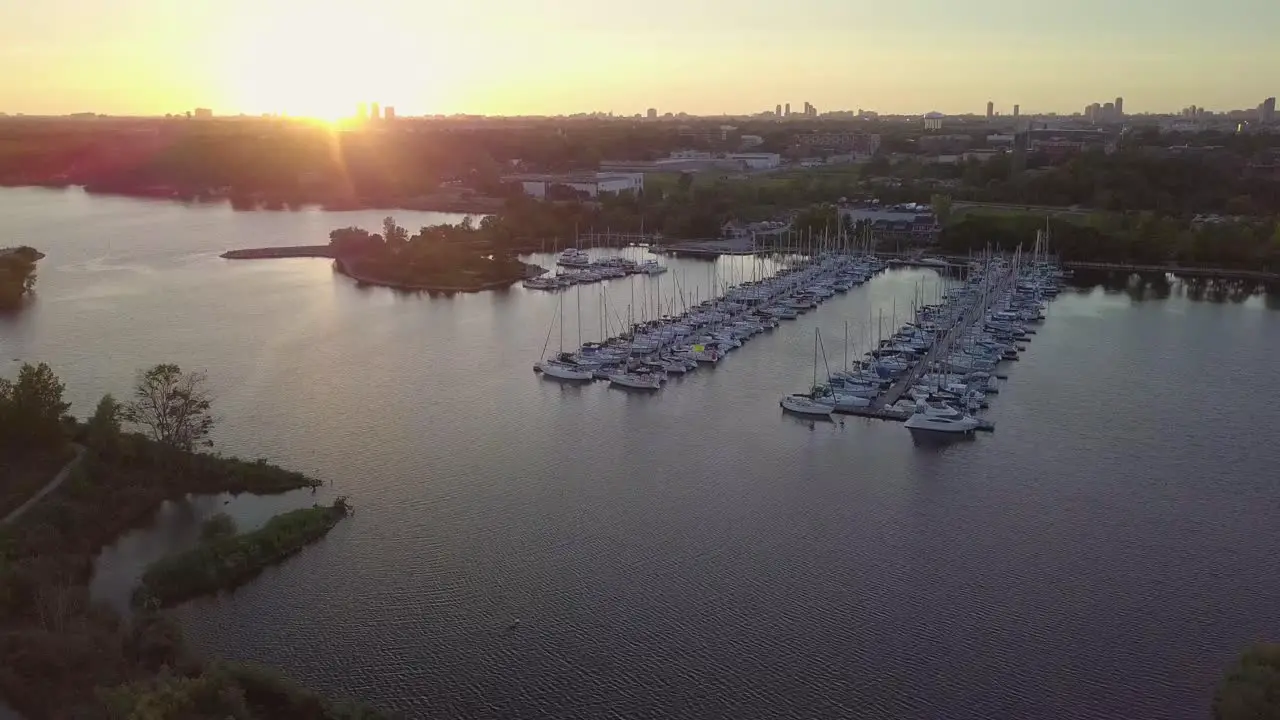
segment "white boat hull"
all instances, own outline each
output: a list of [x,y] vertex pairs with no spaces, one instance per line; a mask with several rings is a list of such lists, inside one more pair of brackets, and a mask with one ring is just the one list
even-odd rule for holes
[[580,381],[592,380],[594,376],[593,371],[587,368],[578,369],[557,363],[547,362],[543,362],[535,365],[535,369],[541,371],[545,376],[557,379]]
[[659,377],[655,375],[642,375],[621,374],[610,376],[610,384],[630,389],[645,390],[658,390],[661,386],[661,382]]
[[965,416],[957,419],[953,419],[931,416],[924,413],[915,413],[904,422],[904,426],[913,431],[928,432],[948,434],[967,434],[976,431],[979,423],[976,419],[970,416]]
[[833,411],[831,406],[822,404],[805,397],[793,396],[786,396],[780,400],[780,405],[784,410],[798,415],[824,417],[830,417]]

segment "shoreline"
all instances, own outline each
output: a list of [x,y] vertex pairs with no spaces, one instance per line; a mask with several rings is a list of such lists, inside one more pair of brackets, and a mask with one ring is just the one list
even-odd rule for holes
[[0,183],[0,188],[38,188],[54,190],[81,189],[86,195],[121,197],[140,200],[156,200],[176,202],[189,205],[212,205],[227,204],[239,212],[294,212],[312,207],[327,212],[390,211],[411,211],[474,215],[489,215],[501,212],[507,203],[504,199],[482,196],[468,198],[427,196],[377,201],[347,198],[311,198],[291,203],[280,198],[260,197],[248,197],[249,205],[238,203],[242,198],[224,194],[202,193],[187,193],[171,188],[144,188],[135,190],[95,188],[80,184],[51,182],[47,183],[9,184]]

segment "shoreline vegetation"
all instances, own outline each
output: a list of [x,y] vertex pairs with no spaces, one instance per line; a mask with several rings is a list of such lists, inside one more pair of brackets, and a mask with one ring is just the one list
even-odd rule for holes
[[506,287],[546,272],[544,268],[518,260],[515,251],[495,241],[505,225],[495,216],[487,216],[477,224],[468,216],[461,225],[424,226],[413,236],[390,216],[384,219],[380,235],[358,227],[339,228],[331,232],[329,245],[242,249],[224,252],[221,257],[234,260],[307,257],[332,258],[336,271],[360,283],[408,291],[449,292],[475,292]]
[[30,462],[60,455],[73,441],[86,447],[85,453],[67,480],[12,523],[0,527],[0,696],[30,720],[72,717],[92,720],[143,717],[174,718],[376,718],[385,716],[361,706],[331,702],[290,682],[274,671],[249,665],[207,661],[195,655],[182,639],[180,628],[167,614],[145,607],[128,619],[90,598],[88,587],[96,554],[128,530],[147,524],[165,500],[179,501],[192,494],[240,493],[273,494],[321,486],[323,481],[258,460],[250,461],[205,453],[213,421],[204,377],[167,364],[142,372],[129,402],[122,403],[107,394],[86,422],[69,416],[63,385],[46,365],[24,365],[15,381],[0,380],[0,463]]
[[0,247],[0,310],[10,310],[20,308],[25,297],[34,294],[36,279],[36,263],[44,258],[44,254],[28,246],[10,247]]
[[260,530],[236,535],[227,515],[216,516],[204,525],[202,542],[194,549],[159,560],[146,569],[131,600],[138,609],[156,609],[173,606],[195,598],[233,590],[251,581],[267,568],[278,564],[325,536],[338,522],[352,512],[347,499],[341,496],[330,505],[317,505],[276,515]]

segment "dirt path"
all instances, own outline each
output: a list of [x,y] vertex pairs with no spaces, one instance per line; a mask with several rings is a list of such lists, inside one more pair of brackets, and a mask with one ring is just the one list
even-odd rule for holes
[[20,506],[13,510],[0,521],[0,525],[7,525],[17,520],[41,499],[61,485],[80,462],[85,452],[86,448],[80,445],[75,445],[75,457],[66,463],[53,479]]

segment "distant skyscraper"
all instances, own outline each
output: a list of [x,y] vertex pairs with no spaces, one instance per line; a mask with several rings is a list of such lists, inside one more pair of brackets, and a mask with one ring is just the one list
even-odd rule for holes
[[1101,118],[1103,122],[1111,122],[1115,120],[1115,106],[1113,102],[1108,102],[1103,105],[1101,113]]
[[791,108],[790,103],[786,103],[785,106],[784,117],[789,117],[791,114]]
[[196,108],[194,111],[194,117],[197,119],[210,119],[213,117],[213,113],[212,109],[206,108]]
[[782,113],[782,104],[777,104],[775,110],[775,115],[781,117]]
[[383,112],[383,119],[390,121],[396,119],[396,109],[392,106],[387,106]]
[[372,120],[377,120],[381,119],[380,107],[378,103],[375,102],[370,104],[370,114],[369,118]]
[[1116,119],[1119,120],[1124,118],[1123,102],[1123,97],[1116,97],[1114,104],[1114,111]]
[[1268,124],[1274,122],[1276,109],[1276,97],[1268,97],[1259,107],[1259,119],[1261,123]]
[[1020,112],[1020,105],[1016,104],[1013,107],[1013,117],[1017,118],[1019,116]]
[[656,119],[658,116],[658,110],[655,108],[649,108],[647,111],[647,115],[648,119]]
[[990,119],[994,118],[994,101],[988,101],[986,108],[986,118]]

